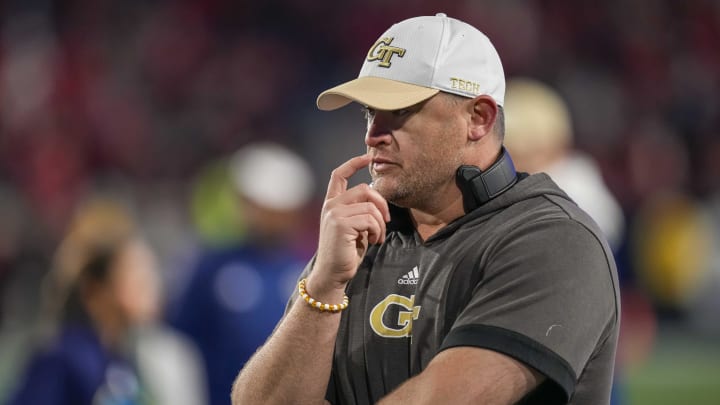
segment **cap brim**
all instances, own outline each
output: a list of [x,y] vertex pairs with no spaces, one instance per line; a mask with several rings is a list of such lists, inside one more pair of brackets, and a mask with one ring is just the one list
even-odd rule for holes
[[335,110],[354,101],[363,105],[380,110],[395,110],[408,107],[423,101],[437,94],[439,90],[378,77],[361,77],[337,86],[325,91],[318,96],[317,101],[318,108],[325,111]]

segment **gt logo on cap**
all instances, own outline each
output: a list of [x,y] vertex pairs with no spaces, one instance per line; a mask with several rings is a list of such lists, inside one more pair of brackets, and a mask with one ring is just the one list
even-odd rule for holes
[[367,55],[367,61],[372,61],[379,60],[381,61],[378,66],[389,68],[391,65],[391,58],[396,54],[400,57],[404,56],[406,49],[395,47],[390,45],[394,39],[393,37],[387,37],[383,38],[380,38],[370,49]]

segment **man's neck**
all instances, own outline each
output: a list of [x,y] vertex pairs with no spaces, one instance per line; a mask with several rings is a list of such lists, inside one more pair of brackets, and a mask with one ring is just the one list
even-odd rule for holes
[[441,210],[424,210],[413,208],[409,209],[410,216],[417,231],[422,240],[425,241],[448,224],[458,218],[464,215],[463,203],[461,195],[457,195],[450,203],[445,205]]
[[[462,193],[455,183],[454,177],[453,179],[437,189],[434,194],[437,198],[430,199],[431,204],[424,206],[409,209],[411,219],[420,237],[424,241],[451,222],[465,214]],[[499,157],[499,146],[496,148],[482,149],[480,154],[467,164],[475,165],[484,170],[491,166]]]

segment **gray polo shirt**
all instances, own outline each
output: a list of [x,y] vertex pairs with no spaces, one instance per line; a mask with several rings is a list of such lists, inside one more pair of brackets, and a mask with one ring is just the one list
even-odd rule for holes
[[524,404],[600,404],[609,402],[619,324],[619,295],[615,264],[609,248],[597,225],[558,188],[546,174],[526,176],[508,191],[450,224],[424,242],[420,241],[405,210],[393,207],[386,242],[371,248],[347,289],[351,304],[342,314],[327,397],[332,404],[368,404],[376,402],[406,380],[422,371],[437,353],[450,347],[465,346],[485,348],[506,354],[534,368],[546,376],[548,380],[520,402]]

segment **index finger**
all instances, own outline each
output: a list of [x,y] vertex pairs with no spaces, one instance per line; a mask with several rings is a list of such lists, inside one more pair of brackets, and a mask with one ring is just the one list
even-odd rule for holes
[[371,161],[371,157],[366,154],[352,158],[336,168],[331,174],[331,177],[327,188],[326,199],[330,199],[339,195],[343,192],[347,190],[348,180],[351,177],[360,170],[368,166]]

